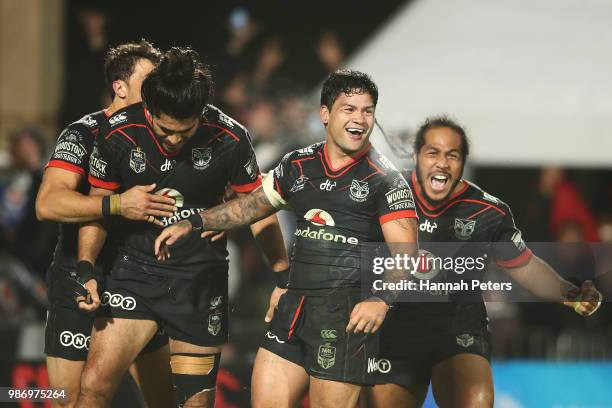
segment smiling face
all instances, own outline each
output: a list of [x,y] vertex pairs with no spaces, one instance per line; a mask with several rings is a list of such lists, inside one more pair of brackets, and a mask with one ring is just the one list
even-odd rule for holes
[[372,132],[375,121],[375,105],[372,97],[368,92],[356,93],[354,92],[350,94],[341,93],[334,102],[330,110],[326,105],[321,106],[320,114],[323,122],[326,126],[327,141],[328,145],[332,144],[346,154],[352,154],[360,151],[368,144],[370,135]]
[[429,129],[424,135],[425,143],[415,155],[418,184],[423,195],[430,204],[439,205],[447,201],[454,192],[458,190],[462,175],[465,162],[461,152],[461,136],[447,126]]
[[160,115],[152,117],[153,129],[154,133],[166,152],[173,154],[178,153],[191,137],[196,133],[199,123],[199,117],[183,119],[177,119],[169,116],[161,112]]

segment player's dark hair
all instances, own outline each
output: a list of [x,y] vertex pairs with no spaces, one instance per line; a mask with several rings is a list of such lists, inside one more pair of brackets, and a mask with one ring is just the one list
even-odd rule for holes
[[109,49],[106,55],[104,64],[105,78],[106,84],[110,92],[111,96],[114,96],[113,82],[117,80],[122,80],[127,82],[134,71],[137,62],[142,59],[146,59],[155,65],[161,60],[161,52],[146,40],[143,39],[138,42],[133,42],[121,44],[116,47]]
[[201,62],[197,52],[189,48],[173,47],[163,55],[161,61],[153,71],[147,76],[142,85],[142,98],[147,108],[155,117],[163,113],[173,118],[182,119],[197,117],[202,113],[212,93],[213,87],[213,81],[209,68]]
[[378,96],[378,88],[369,75],[362,72],[345,69],[334,71],[329,75],[323,84],[321,95],[321,106],[326,106],[329,110],[340,94],[343,93],[347,95],[369,93],[372,98],[375,106],[377,104]]
[[417,155],[425,143],[425,136],[428,131],[439,128],[448,128],[460,136],[461,142],[460,151],[464,162],[469,154],[470,144],[464,128],[455,121],[447,116],[443,115],[441,116],[436,116],[427,118],[417,131],[413,145],[413,152]]

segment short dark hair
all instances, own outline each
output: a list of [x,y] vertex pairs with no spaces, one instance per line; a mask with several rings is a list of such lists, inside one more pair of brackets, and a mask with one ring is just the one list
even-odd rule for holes
[[460,136],[461,142],[460,151],[462,155],[462,159],[465,161],[469,155],[470,145],[469,140],[463,127],[457,123],[457,122],[445,115],[428,117],[419,128],[416,134],[413,145],[413,151],[417,155],[425,143],[425,135],[430,130],[440,128],[448,128],[450,129]]
[[200,115],[211,97],[214,85],[210,70],[205,64],[201,62],[198,53],[190,48],[173,47],[163,55],[161,61],[153,71],[145,79],[142,86],[142,98],[147,108],[155,117],[163,113],[178,119],[192,118]]
[[321,106],[326,106],[329,110],[340,94],[343,93],[349,95],[366,93],[370,94],[376,106],[378,98],[378,89],[376,85],[368,74],[354,70],[342,69],[334,72],[329,75],[323,84],[321,95]]
[[105,78],[106,84],[110,92],[111,96],[114,96],[113,82],[117,80],[122,80],[127,82],[134,71],[137,62],[142,59],[146,59],[155,65],[161,60],[161,52],[146,40],[143,39],[138,42],[132,42],[121,44],[116,47],[109,49],[106,55],[104,64]]

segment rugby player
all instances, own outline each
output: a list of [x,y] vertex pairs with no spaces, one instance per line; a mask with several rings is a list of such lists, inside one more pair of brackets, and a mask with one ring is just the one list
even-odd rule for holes
[[[448,117],[434,117],[426,120],[416,134],[413,148],[416,170],[406,175],[415,194],[420,225],[419,244],[421,248],[444,251],[446,247],[436,246],[435,243],[454,243],[452,250],[456,256],[474,252],[474,248],[478,248],[478,254],[487,254],[517,282],[535,295],[548,300],[562,302],[583,316],[593,313],[600,303],[601,296],[590,281],[586,281],[580,289],[562,278],[526,246],[516,226],[509,205],[462,178],[463,171],[469,152],[468,138],[463,128]],[[430,381],[437,404],[441,407],[493,407],[493,383],[490,363],[491,343],[485,306],[479,291],[477,302],[472,298],[466,301],[459,292],[444,303],[397,303],[390,311],[381,330],[381,357],[367,368],[379,385],[362,392],[367,407],[419,407],[424,401]],[[575,302],[579,293],[583,302]]]
[[[86,115],[78,121],[67,126],[59,136],[50,160],[46,168],[36,201],[36,208],[38,219],[60,222],[60,232],[54,258],[47,275],[49,303],[45,337],[48,375],[51,387],[66,390],[67,398],[54,403],[68,407],[74,405],[79,392],[81,374],[85,363],[94,316],[80,311],[72,298],[76,283],[69,277],[76,269],[78,223],[103,218],[103,197],[85,195],[89,189],[87,178],[94,137],[99,130],[99,123],[119,109],[140,101],[140,89],[143,80],[160,58],[160,52],[145,40],[136,43],[126,43],[109,50],[105,63],[105,76],[113,97],[111,105],[104,110]],[[167,406],[173,399],[169,373],[167,339],[160,335],[146,349],[152,352],[139,356],[136,367],[131,368],[131,373],[139,384],[150,407]],[[145,221],[149,215],[172,215],[174,207],[174,199],[150,193],[154,185],[134,187],[118,195],[118,213],[125,218]]]
[[[178,406],[210,407],[214,405],[215,387],[222,346],[228,340],[227,255],[225,239],[203,239],[198,235],[177,245],[172,261],[159,262],[153,254],[153,244],[160,231],[156,222],[170,225],[221,202],[227,185],[240,195],[248,193],[261,185],[261,177],[247,129],[208,103],[213,85],[209,71],[192,49],[174,47],[164,54],[159,64],[144,81],[142,87],[143,102],[118,111],[102,123],[90,164],[91,194],[107,196],[117,190],[143,184],[157,184],[157,194],[173,197],[178,208],[171,216],[149,217],[149,223],[122,222],[117,234],[120,238],[119,253],[107,278],[104,291],[100,291],[92,270],[107,230],[102,223],[91,223],[80,228],[79,273],[89,291],[91,303],[81,302],[83,309],[94,310],[100,306],[93,330],[89,356],[82,377],[78,407],[107,407],[121,377],[131,362],[161,326],[170,338],[171,370]],[[275,271],[288,268],[288,261],[277,219],[274,215],[253,226],[252,231]]]
[[417,238],[414,203],[411,192],[404,178],[385,157],[376,152],[368,141],[375,122],[375,112],[378,96],[377,87],[368,75],[357,71],[342,70],[331,74],[324,83],[321,95],[320,116],[326,130],[326,141],[287,154],[276,168],[268,173],[261,188],[246,196],[193,216],[164,230],[155,242],[156,254],[163,260],[174,254],[181,242],[190,238],[192,230],[224,230],[250,223],[286,208],[294,212],[297,223],[290,275],[277,274],[277,286],[272,295],[271,303],[277,307],[264,341],[257,355],[252,378],[252,402],[254,407],[294,407],[310,386],[310,403],[317,407],[354,407],[362,384],[367,384],[365,377],[368,358],[376,357],[378,346],[376,333],[388,310],[388,305],[380,298],[362,296],[360,268],[361,244],[369,241],[412,244],[414,253]]

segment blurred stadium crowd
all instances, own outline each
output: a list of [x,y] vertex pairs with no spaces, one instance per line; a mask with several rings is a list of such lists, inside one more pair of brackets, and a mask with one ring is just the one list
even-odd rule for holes
[[[264,171],[271,169],[287,151],[322,139],[324,134],[318,115],[318,85],[328,73],[344,66],[350,51],[345,38],[330,28],[318,27],[309,38],[310,48],[295,45],[281,32],[253,15],[247,8],[230,8],[222,17],[226,30],[225,41],[217,47],[211,59],[216,82],[215,104],[247,126],[251,134],[260,168]],[[57,135],[44,135],[32,124],[13,133],[7,142],[0,179],[0,331],[7,333],[27,321],[43,323],[45,314],[45,271],[50,262],[56,241],[57,228],[54,224],[36,221],[34,202],[51,144]],[[517,169],[503,168],[470,169],[474,180],[506,201],[515,209],[517,220],[527,242],[612,243],[612,188],[609,171],[572,170],[559,168]],[[612,314],[607,304],[593,317],[582,319],[569,310],[550,304],[493,303],[488,304],[493,332],[496,358],[593,359],[612,358]],[[225,365],[234,367],[232,376],[248,379],[251,359],[257,347],[256,339],[263,333],[263,319],[272,282],[270,273],[247,229],[230,233],[230,295],[234,303],[230,333],[232,344],[224,353]],[[64,105],[60,127],[108,104],[108,96],[103,83],[102,63],[105,51],[112,44],[108,33],[109,13],[98,9],[72,7],[73,31],[70,35]],[[553,256],[546,260],[563,268],[576,270],[576,276],[582,276],[584,250],[578,252],[561,261]],[[282,217],[288,246],[292,232],[290,218]],[[223,375],[219,376],[228,388],[239,387],[241,383]],[[520,194],[515,189],[508,180],[520,184]],[[584,328],[589,328],[589,336],[584,335]],[[208,50],[199,50],[205,57]],[[5,344],[9,337],[2,334]]]

